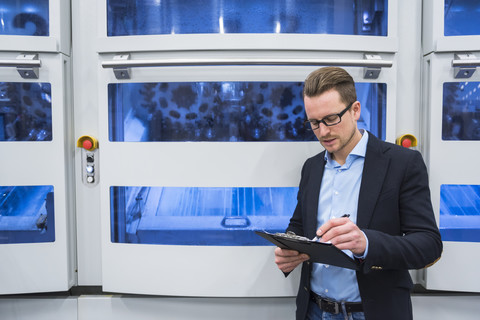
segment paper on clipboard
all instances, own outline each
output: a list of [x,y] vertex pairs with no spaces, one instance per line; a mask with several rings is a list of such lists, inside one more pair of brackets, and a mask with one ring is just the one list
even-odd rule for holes
[[359,262],[358,262],[330,243],[324,243],[305,239],[307,240],[284,236],[281,234],[274,234],[262,231],[255,231],[255,233],[283,249],[288,249],[295,250],[302,253],[308,254],[310,257],[310,261],[320,263],[346,268],[355,270],[359,270]]

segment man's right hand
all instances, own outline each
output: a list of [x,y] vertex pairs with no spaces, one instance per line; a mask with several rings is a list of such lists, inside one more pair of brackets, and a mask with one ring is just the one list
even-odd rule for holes
[[285,273],[291,272],[293,270],[300,264],[310,259],[309,255],[299,253],[299,252],[294,250],[282,249],[278,247],[275,250],[275,262],[280,270]]

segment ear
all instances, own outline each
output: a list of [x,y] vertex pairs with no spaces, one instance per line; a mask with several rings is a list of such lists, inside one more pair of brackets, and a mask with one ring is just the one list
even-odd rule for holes
[[355,101],[352,106],[351,109],[352,110],[354,119],[357,121],[359,120],[361,112],[361,105],[359,101]]

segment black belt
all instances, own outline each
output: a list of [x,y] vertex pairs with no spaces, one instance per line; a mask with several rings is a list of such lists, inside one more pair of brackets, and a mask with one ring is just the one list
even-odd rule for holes
[[[315,302],[319,306],[321,310],[334,314],[342,313],[342,303],[325,299],[319,296],[311,290],[310,293],[311,300]],[[363,312],[362,302],[353,303],[351,302],[344,302],[346,313]]]

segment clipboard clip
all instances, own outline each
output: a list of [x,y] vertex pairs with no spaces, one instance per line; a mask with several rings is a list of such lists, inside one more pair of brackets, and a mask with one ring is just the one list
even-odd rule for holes
[[297,235],[292,231],[288,231],[285,233],[276,233],[275,235],[287,238],[300,240],[307,241],[313,241],[305,237]]

